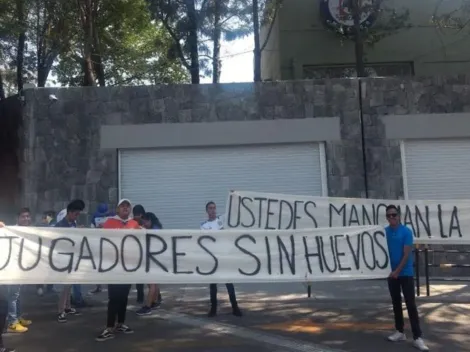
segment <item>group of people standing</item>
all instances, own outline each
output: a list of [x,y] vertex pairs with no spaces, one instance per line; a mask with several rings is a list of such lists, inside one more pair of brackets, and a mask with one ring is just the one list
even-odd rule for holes
[[[161,230],[163,226],[155,214],[150,212],[146,212],[142,205],[132,205],[129,199],[122,199],[117,203],[116,212],[108,212],[107,206],[100,205],[93,217],[90,227],[108,229],[146,229]],[[131,334],[135,331],[125,324],[128,300],[131,284],[109,284],[108,289],[108,299],[106,327],[96,338],[97,341],[104,341],[114,338],[116,333]],[[32,322],[22,317],[20,303],[20,285],[5,285],[0,287],[0,332],[22,333],[27,331]],[[59,294],[58,304],[57,323],[67,323],[67,317],[81,315],[77,308],[89,306],[83,299],[80,285],[64,284],[66,285],[46,285],[46,292]],[[56,215],[51,211],[45,212],[40,226],[49,226],[65,228],[85,227],[78,224],[78,219],[86,204],[81,200],[77,199],[69,203],[67,207]],[[137,292],[137,302],[143,305],[135,314],[140,315],[148,315],[162,304],[162,298],[159,286],[157,283],[148,285],[147,297],[144,296],[144,284],[136,284]],[[216,206],[214,202],[206,203],[207,220],[201,223],[200,228],[206,230],[220,230],[224,225],[216,213]],[[17,226],[32,226],[32,218],[29,208],[23,208],[18,212]],[[210,284],[210,297],[211,307],[208,315],[213,318],[217,313],[217,284]],[[226,284],[234,316],[242,316],[236,298],[233,284]],[[0,334],[0,352],[14,352],[14,349],[5,348]],[[98,285],[89,293],[94,294],[102,292],[102,286]],[[37,285],[37,294],[44,295],[43,285]],[[5,226],[1,221],[0,227]]]
[[[390,260],[392,271],[388,278],[388,285],[392,301],[396,332],[387,338],[392,342],[406,341],[402,304],[402,293],[406,304],[413,336],[413,346],[422,351],[429,351],[422,337],[418,312],[415,300],[413,256],[411,255],[413,246],[413,235],[410,229],[401,223],[399,208],[393,205],[389,205],[386,210],[386,216],[389,226],[385,229]],[[94,227],[108,229],[139,229],[143,228],[158,230],[162,229],[162,225],[154,214],[145,212],[143,206],[137,205],[133,208],[129,199],[122,199],[118,202],[115,214],[100,214],[103,216],[95,216],[92,222]],[[116,333],[125,334],[131,334],[135,331],[125,324],[127,307],[131,284],[108,284],[108,298],[106,328],[96,337],[96,341],[104,341],[114,338]],[[32,321],[22,318],[20,304],[20,286],[16,285],[0,286],[0,331],[4,331],[5,323],[9,332],[25,332]],[[59,213],[53,226],[66,228],[77,227],[77,219],[86,206],[82,200],[74,200],[64,210]],[[144,306],[135,313],[139,315],[151,314],[152,310],[159,306],[162,300],[158,284],[150,284],[147,299],[144,299],[144,285],[137,285],[138,299]],[[77,310],[71,306],[71,293],[72,285],[68,284],[60,286],[57,321],[62,323],[67,321],[67,317],[80,314]],[[200,224],[200,230],[223,230],[223,222],[217,215],[215,202],[210,202],[206,204],[207,219]],[[232,313],[236,316],[243,316],[239,309],[233,284],[227,282],[226,286],[232,307]],[[210,297],[211,307],[208,315],[213,318],[217,313],[217,284],[210,284]],[[31,226],[31,215],[28,208],[23,208],[18,215],[17,226]],[[0,352],[12,352],[15,350],[4,347],[0,334]],[[100,292],[102,286],[98,285],[93,292]],[[0,221],[0,227],[5,226]]]

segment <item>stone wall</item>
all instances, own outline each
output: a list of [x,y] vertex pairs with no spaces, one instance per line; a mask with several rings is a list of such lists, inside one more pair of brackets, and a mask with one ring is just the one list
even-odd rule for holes
[[[384,126],[379,116],[439,113],[457,113],[470,112],[470,76],[458,75],[459,76],[436,77],[427,77],[408,79],[391,78],[381,79],[365,79],[362,88],[362,111],[364,120],[365,136],[365,147],[367,159],[367,170],[369,197],[394,199],[403,195],[401,160],[399,142],[385,139]],[[437,264],[449,263],[462,264],[468,264],[468,254],[450,253],[429,253],[430,263]],[[470,277],[470,270],[465,268],[437,268],[430,268],[430,275],[435,276],[461,276]],[[446,249],[470,250],[469,246],[431,246],[431,249],[439,250]],[[420,270],[424,276],[424,254],[420,254],[421,265]]]
[[[23,188],[22,203],[38,213],[50,209],[60,211],[71,198],[83,198],[89,210],[93,211],[98,203],[103,202],[113,206],[117,200],[117,153],[112,151],[100,151],[100,125],[159,123],[184,123],[328,117],[340,117],[342,141],[326,144],[329,195],[333,196],[354,197],[366,197],[366,182],[369,197],[392,199],[403,197],[403,186],[399,142],[386,139],[381,116],[425,113],[470,112],[470,76],[428,78],[370,78],[359,81],[350,79],[294,81],[208,85],[180,85],[176,86],[60,88],[25,90],[23,149],[21,164]],[[440,262],[453,259],[435,255],[433,260]],[[52,104],[47,97],[54,93],[59,99]],[[366,155],[364,166],[363,149]]]
[[[362,146],[360,138],[358,84],[352,80],[327,81],[307,81],[254,84],[250,83],[213,85],[194,85],[135,87],[39,89],[26,91],[26,101],[24,115],[24,159],[22,164],[24,188],[23,203],[38,212],[47,209],[59,210],[72,198],[79,197],[84,199],[88,209],[94,209],[98,202],[115,203],[117,195],[117,156],[115,152],[104,152],[99,149],[100,138],[99,133],[101,124],[188,123],[226,121],[328,117],[341,117],[343,142],[337,143],[328,143],[326,150],[328,157],[328,182],[331,196],[362,197],[365,193],[362,154]],[[51,103],[48,98],[49,94],[56,94],[58,102]]]
[[362,89],[362,109],[364,128],[368,187],[370,198],[382,198],[395,199],[403,195],[403,190],[401,162],[399,142],[385,139],[384,125],[379,117],[386,115],[401,115],[439,113],[461,113],[470,111],[470,76],[461,76],[433,77],[416,77],[412,79],[402,78],[370,78],[363,80]]

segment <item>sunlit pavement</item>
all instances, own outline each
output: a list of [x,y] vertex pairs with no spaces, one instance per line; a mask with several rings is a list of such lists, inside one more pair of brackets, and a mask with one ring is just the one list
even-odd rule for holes
[[[407,333],[409,341],[398,345],[390,343],[384,338],[393,330],[393,317],[384,282],[357,281],[346,283],[329,283],[315,284],[312,290],[312,298],[306,299],[306,286],[297,284],[269,285],[236,285],[241,307],[245,315],[241,318],[231,316],[224,285],[219,286],[220,307],[218,316],[210,319],[206,317],[208,306],[208,290],[206,286],[167,286],[162,288],[164,301],[162,308],[150,316],[137,317],[133,311],[139,307],[135,305],[135,292],[131,293],[128,323],[136,331],[134,335],[118,336],[113,340],[99,343],[93,339],[105,323],[106,292],[89,298],[94,304],[92,308],[85,308],[81,317],[71,317],[66,325],[55,322],[56,300],[52,296],[37,297],[32,291],[24,295],[24,309],[34,321],[29,332],[22,335],[7,335],[6,341],[20,351],[101,351],[105,349],[116,351],[180,351],[211,352],[252,351],[263,352],[300,351],[323,352],[350,351],[364,352],[411,351],[415,350],[411,345],[411,332]],[[418,299],[425,339],[432,351],[470,351],[470,335],[468,331],[470,324],[470,304],[465,303],[470,291],[465,283],[436,283],[432,285],[431,297]]]

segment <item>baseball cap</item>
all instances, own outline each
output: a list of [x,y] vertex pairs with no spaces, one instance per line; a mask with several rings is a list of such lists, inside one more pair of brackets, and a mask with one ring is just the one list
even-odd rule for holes
[[124,199],[119,200],[118,204],[117,205],[118,207],[122,204],[126,202],[131,206],[132,206],[132,204],[130,200],[128,199],[122,198]]

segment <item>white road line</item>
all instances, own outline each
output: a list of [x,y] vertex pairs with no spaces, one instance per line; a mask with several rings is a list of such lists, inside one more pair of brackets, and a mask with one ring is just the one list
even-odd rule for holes
[[[346,352],[341,350],[335,349],[297,340],[276,336],[270,334],[258,332],[245,328],[233,325],[217,322],[209,322],[205,319],[190,316],[190,315],[160,309],[158,312],[158,317],[162,319],[194,327],[198,327],[203,329],[222,334],[232,335],[238,337],[248,340],[269,344],[277,348],[284,348],[283,352]],[[276,351],[282,352],[281,351],[276,349]]]

